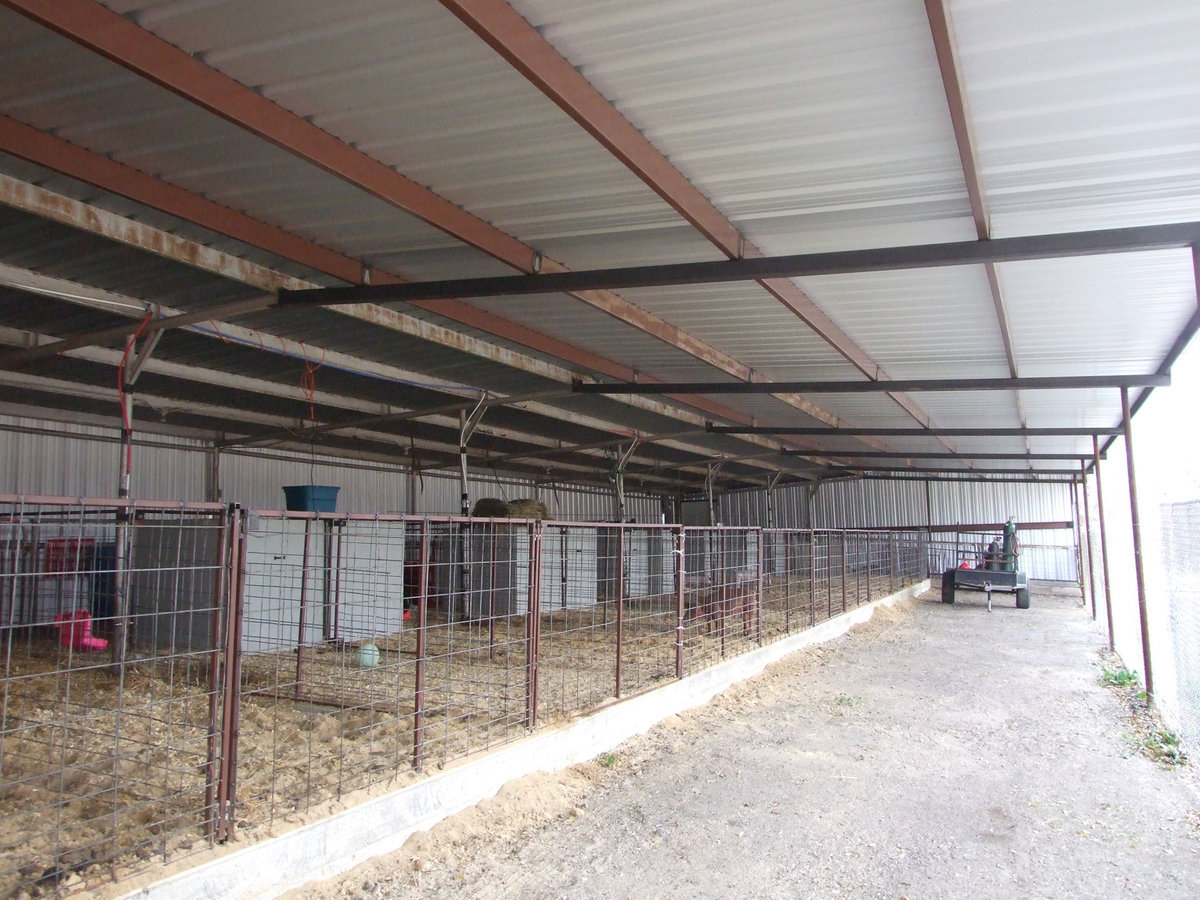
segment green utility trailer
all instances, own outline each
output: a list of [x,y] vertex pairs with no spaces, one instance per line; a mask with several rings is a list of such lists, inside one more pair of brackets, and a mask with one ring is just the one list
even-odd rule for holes
[[954,568],[944,571],[942,578],[942,601],[947,604],[954,603],[958,591],[966,590],[986,593],[989,612],[992,605],[992,594],[997,592],[1015,594],[1016,608],[1025,609],[1030,608],[1030,594],[1027,574],[1019,570],[1007,571],[1000,569]]

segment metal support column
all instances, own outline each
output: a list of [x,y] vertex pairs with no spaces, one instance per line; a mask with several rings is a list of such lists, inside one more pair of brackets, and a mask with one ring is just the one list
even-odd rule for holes
[[1136,485],[1131,423],[1131,414],[1127,387],[1122,387],[1121,392],[1123,423],[1123,429],[1125,438],[1132,525],[1134,557],[1145,683],[1148,702],[1153,703],[1154,695],[1146,592]]
[[1072,532],[1075,537],[1075,574],[1079,583],[1079,598],[1082,606],[1087,606],[1087,587],[1084,583],[1084,529],[1082,529],[1079,511],[1079,485],[1074,480],[1070,484],[1070,510],[1072,510]]
[[1091,599],[1091,612],[1093,620],[1096,621],[1097,613],[1096,584],[1094,558],[1094,542],[1091,528],[1090,505],[1087,484],[1087,477],[1086,462],[1080,460],[1083,507],[1083,529],[1086,540],[1089,592]]
[[1093,435],[1093,463],[1096,476],[1096,486],[1099,524],[1103,582],[1108,633],[1109,651],[1115,650],[1112,608],[1110,571],[1107,547],[1106,529],[1098,438]]

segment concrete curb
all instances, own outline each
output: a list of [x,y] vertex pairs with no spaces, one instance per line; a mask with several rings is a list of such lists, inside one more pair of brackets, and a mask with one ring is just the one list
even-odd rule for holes
[[530,736],[472,761],[269,840],[263,841],[123,895],[130,900],[149,897],[158,900],[270,898],[311,881],[334,877],[371,858],[397,850],[413,833],[428,829],[445,818],[495,795],[505,783],[535,772],[559,770],[594,757],[647,730],[669,716],[703,704],[725,689],[762,671],[768,665],[801,648],[830,640],[871,618],[877,605],[891,605],[919,594],[930,587],[927,580],[882,599],[648,693],[614,703],[580,719]]

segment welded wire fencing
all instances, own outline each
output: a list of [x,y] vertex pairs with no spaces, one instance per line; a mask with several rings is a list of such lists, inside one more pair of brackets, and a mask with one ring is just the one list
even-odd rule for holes
[[[928,570],[929,575],[937,575],[949,569],[964,566],[971,568],[984,568],[989,558],[989,548],[994,540],[999,546],[1002,536],[999,532],[966,531],[939,535],[929,541]],[[1066,543],[1058,544],[1031,541],[1020,539],[1015,564],[1033,580],[1079,582],[1079,552],[1071,533]],[[1043,536],[1049,532],[1039,532]]]
[[82,887],[301,816],[362,789],[397,786],[447,763],[693,673],[923,579],[929,550],[923,533],[620,525],[445,517],[371,516],[243,510],[223,506],[0,497],[0,629],[5,644],[0,713],[0,891]]

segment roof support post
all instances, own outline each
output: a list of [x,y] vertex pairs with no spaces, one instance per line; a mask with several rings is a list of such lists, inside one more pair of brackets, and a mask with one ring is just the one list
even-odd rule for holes
[[1121,388],[1123,428],[1125,440],[1130,500],[1134,558],[1145,682],[1148,702],[1154,703],[1154,693],[1148,620],[1148,613],[1143,560],[1141,545],[1141,535],[1135,475],[1135,468],[1129,396],[1128,388]]
[[1077,570],[1077,582],[1081,591],[1081,605],[1087,607],[1087,594],[1083,571],[1083,548],[1082,523],[1079,504],[1080,496],[1077,481],[1072,481],[1070,487],[1072,507],[1072,529],[1075,547]]
[[708,470],[705,482],[705,490],[708,502],[710,517],[708,525],[713,526],[717,525],[717,520],[715,508],[715,483],[725,459],[719,459],[708,464]]
[[1106,521],[1104,509],[1100,460],[1100,454],[1098,436],[1093,435],[1093,462],[1097,484],[1096,488],[1100,529],[1102,569],[1108,634],[1109,651],[1115,650],[1113,625],[1110,572],[1106,534]]
[[206,477],[206,501],[211,502],[221,502],[221,484],[220,480],[221,448],[220,444],[214,441],[207,454]]
[[459,410],[460,426],[460,436],[459,459],[461,499],[461,515],[470,516],[470,507],[468,487],[467,456],[467,446],[472,435],[487,408],[486,403],[487,395],[483,394],[469,417],[465,408]]
[[1093,622],[1097,616],[1096,587],[1094,556],[1094,541],[1091,526],[1090,506],[1087,483],[1087,467],[1085,461],[1080,461],[1083,507],[1083,522],[1087,548],[1087,561],[1089,588],[1089,592],[1091,599],[1091,611]]
[[618,447],[614,476],[617,522],[623,524],[626,520],[626,501],[624,477],[626,467],[635,451],[641,442],[639,437],[635,436],[627,448]]
[[774,490],[778,482],[782,472],[777,472],[767,478],[765,499],[766,503],[766,527],[769,529],[775,527]]

